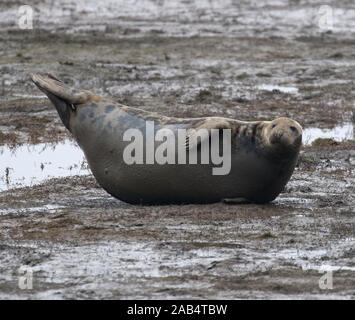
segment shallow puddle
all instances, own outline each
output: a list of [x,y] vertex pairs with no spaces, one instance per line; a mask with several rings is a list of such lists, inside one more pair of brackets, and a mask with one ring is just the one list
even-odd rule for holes
[[40,183],[48,179],[58,177],[62,177],[74,175],[84,175],[89,173],[86,160],[84,154],[81,150],[74,142],[68,140],[54,145],[42,143],[35,145],[27,145],[21,146],[13,150],[7,146],[0,146],[0,191],[20,187],[29,186]]
[[294,87],[289,87],[274,85],[270,85],[264,84],[257,87],[260,90],[268,91],[272,92],[276,91],[277,92],[287,93],[294,94],[298,93],[298,88]]
[[64,207],[62,206],[52,204],[48,204],[46,205],[33,207],[23,208],[14,208],[4,209],[0,209],[0,216],[2,215],[13,214],[37,212],[44,211],[48,213],[53,213],[60,209]]
[[303,145],[311,145],[316,139],[321,138],[329,138],[339,142],[343,141],[348,140],[354,139],[354,125],[351,121],[337,126],[331,129],[323,129],[311,127],[312,128],[305,128],[303,131]]

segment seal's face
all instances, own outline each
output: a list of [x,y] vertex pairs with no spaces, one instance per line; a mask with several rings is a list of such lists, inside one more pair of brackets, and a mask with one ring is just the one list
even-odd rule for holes
[[301,145],[302,141],[302,128],[299,123],[295,121],[288,118],[278,118],[268,123],[265,129],[266,131],[265,133],[270,145],[273,149],[284,150],[293,150],[298,151]]

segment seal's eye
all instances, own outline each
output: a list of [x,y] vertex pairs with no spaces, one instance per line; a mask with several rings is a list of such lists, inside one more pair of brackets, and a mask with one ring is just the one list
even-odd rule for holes
[[274,124],[273,123],[272,128],[275,128],[276,126],[276,124]]
[[297,128],[293,126],[290,126],[290,128],[293,132],[297,132]]

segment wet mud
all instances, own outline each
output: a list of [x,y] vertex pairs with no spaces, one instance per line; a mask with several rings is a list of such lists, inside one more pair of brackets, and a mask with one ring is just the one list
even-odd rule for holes
[[[18,298],[23,299],[144,299],[189,298],[234,299],[355,299],[355,143],[354,139],[355,105],[355,8],[351,0],[331,2],[334,20],[332,29],[320,28],[317,19],[318,9],[324,3],[315,1],[259,1],[251,5],[249,1],[219,1],[218,5],[208,1],[106,1],[97,9],[95,1],[62,1],[60,5],[52,1],[28,1],[34,10],[33,30],[21,30],[18,25],[20,1],[14,0],[0,3],[0,299]],[[266,205],[229,205],[133,206],[114,199],[98,186],[88,168],[82,153],[70,136],[50,102],[29,80],[29,72],[45,72],[52,71],[71,85],[91,90],[125,104],[177,117],[223,116],[244,120],[267,120],[285,115],[296,120],[305,128],[304,143],[296,169],[285,189],[275,201]],[[20,266],[30,267],[33,273],[33,289],[20,289]],[[325,275],[331,275],[332,281],[325,287],[321,285]]]

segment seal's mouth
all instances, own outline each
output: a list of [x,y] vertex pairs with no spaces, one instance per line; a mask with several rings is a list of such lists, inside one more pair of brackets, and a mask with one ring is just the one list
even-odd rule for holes
[[270,138],[270,143],[273,144],[280,144],[278,143],[282,144],[280,143],[285,142],[287,141],[282,141],[286,139],[282,139],[282,138],[284,134],[282,131],[277,131],[273,133]]
[[276,131],[271,135],[269,140],[271,145],[277,148],[288,150],[297,149],[301,146],[302,142],[302,136],[301,134],[296,136],[291,135],[287,133],[280,131]]

